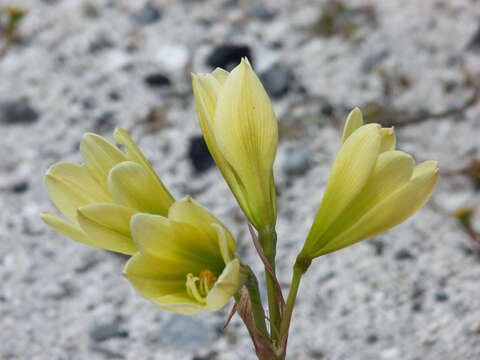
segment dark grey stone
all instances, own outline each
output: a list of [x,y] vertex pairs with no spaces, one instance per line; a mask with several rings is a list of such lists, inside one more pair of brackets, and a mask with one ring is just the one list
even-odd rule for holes
[[478,28],[472,36],[467,46],[468,51],[469,50],[480,51],[480,24]]
[[415,259],[415,256],[407,249],[399,249],[395,254],[395,260],[401,261],[406,260],[411,260]]
[[194,360],[213,360],[217,358],[217,353],[213,352],[208,354],[200,356],[195,356],[191,359]]
[[287,149],[286,154],[282,168],[283,172],[287,175],[292,176],[296,175],[299,176],[303,175],[307,172],[310,167],[311,163],[310,158],[310,154],[308,149],[303,147],[296,147]]
[[23,98],[15,100],[4,102],[0,105],[0,123],[9,124],[30,124],[35,122],[38,120],[39,116],[38,112],[32,107],[28,99]]
[[82,258],[82,260],[80,264],[75,268],[75,272],[80,273],[86,272],[95,267],[105,259],[101,252],[100,252],[96,250],[86,253]]
[[375,334],[370,334],[366,339],[366,343],[370,344],[374,344],[374,343],[378,342],[379,339],[377,335]]
[[132,19],[137,23],[143,25],[148,25],[153,23],[161,19],[162,14],[159,8],[158,8],[154,5],[152,3],[148,2],[140,9],[132,14]]
[[121,329],[121,319],[117,318],[112,321],[112,322],[94,325],[91,329],[89,334],[91,339],[96,342],[102,342],[111,338],[117,337],[124,338],[128,337],[129,335],[128,331]]
[[29,186],[28,182],[24,180],[14,183],[11,187],[11,191],[14,193],[23,193],[28,190]]
[[423,309],[423,307],[422,303],[418,302],[414,302],[411,308],[412,312],[421,312]]
[[283,65],[279,64],[275,64],[267,70],[261,74],[260,78],[266,90],[272,98],[280,98],[287,94],[288,91],[294,78],[293,72],[287,67]]
[[91,54],[95,54],[114,47],[115,45],[113,41],[105,35],[103,34],[99,34],[90,44],[88,50]]
[[445,292],[441,291],[440,291],[435,294],[435,301],[440,302],[444,302],[448,301],[449,297]]
[[200,173],[206,171],[215,164],[202,135],[197,135],[190,138],[190,142],[188,154],[188,158],[190,159],[192,165],[196,171]]
[[146,84],[152,87],[161,87],[170,86],[171,82],[169,78],[165,75],[160,73],[154,73],[147,75],[144,79]]
[[242,58],[246,56],[253,65],[253,61],[252,54],[250,48],[246,45],[223,44],[215,47],[207,58],[206,63],[209,67],[215,68],[219,67],[228,70],[232,69],[239,64]]
[[101,134],[105,133],[110,132],[112,131],[114,127],[114,123],[115,113],[111,111],[105,111],[96,118],[94,127],[96,132]]

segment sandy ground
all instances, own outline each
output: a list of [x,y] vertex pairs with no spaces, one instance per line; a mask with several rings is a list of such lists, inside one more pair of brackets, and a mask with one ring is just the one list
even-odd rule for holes
[[[307,0],[235,1],[110,1],[0,0],[0,8],[6,5],[24,6],[29,11],[19,26],[20,41],[11,45],[0,59],[0,359],[254,359],[252,347],[238,317],[225,332],[219,331],[229,310],[189,317],[160,312],[135,292],[120,273],[126,258],[72,242],[42,224],[38,213],[44,209],[54,210],[43,187],[43,175],[48,166],[60,160],[80,161],[78,144],[82,133],[92,130],[110,138],[115,125],[128,129],[176,198],[191,194],[229,225],[238,240],[240,257],[261,274],[261,266],[250,243],[244,219],[215,167],[196,171],[191,160],[209,162],[188,147],[199,132],[188,73],[212,70],[207,63],[222,60],[212,56],[221,44],[247,45],[256,70],[271,82],[268,87],[277,96],[273,103],[280,123],[280,142],[275,170],[278,191],[279,279],[287,292],[292,264],[318,208],[331,164],[339,145],[340,131],[345,115],[355,105],[369,110],[370,120],[395,123],[399,148],[412,154],[417,160],[438,159],[442,177],[432,199],[415,217],[386,234],[316,260],[302,283],[290,339],[289,359],[374,360],[471,360],[480,359],[480,262],[474,242],[451,214],[460,207],[478,206],[479,194],[470,178],[454,172],[480,156],[480,106],[471,98],[480,79],[480,2],[463,0],[346,1],[332,13],[323,1]],[[473,226],[480,231],[480,216],[473,215]]]

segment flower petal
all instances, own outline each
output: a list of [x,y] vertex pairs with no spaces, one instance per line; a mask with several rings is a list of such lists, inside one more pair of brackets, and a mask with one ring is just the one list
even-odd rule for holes
[[218,99],[213,123],[215,139],[219,149],[244,185],[248,193],[249,215],[251,221],[256,227],[273,225],[275,221],[271,185],[271,172],[277,149],[278,137],[277,121],[269,98],[260,81],[253,71],[247,60],[243,59],[241,63],[229,75],[224,84]]
[[45,186],[50,197],[55,205],[72,223],[77,224],[76,213],[77,208],[84,205],[95,202],[109,202],[113,200],[108,193],[103,190],[90,174],[85,165],[80,165],[68,162],[60,162],[50,167],[47,171],[45,179]]
[[393,128],[394,127],[390,128],[383,128],[381,129],[381,133],[382,139],[380,149],[380,153],[387,151],[391,151],[395,150],[396,140],[395,134]]
[[[196,75],[192,74],[192,86],[194,91],[197,109],[202,110],[200,122],[208,122],[208,125],[212,126],[213,124],[215,110],[219,94],[222,88],[222,83],[212,74],[198,74]],[[226,80],[222,76],[222,81]]]
[[210,240],[201,232],[194,227],[188,224],[173,221],[161,216],[140,213],[133,216],[131,222],[131,229],[134,241],[137,247],[141,252],[157,258],[164,259],[177,262],[189,267],[191,272],[199,272],[204,269],[210,269],[217,277],[221,272],[224,266],[219,248],[214,250],[209,246]]
[[360,109],[356,106],[350,113],[347,117],[347,119],[344,128],[341,142],[342,144],[346,141],[349,136],[363,125],[363,116]]
[[121,128],[116,128],[113,135],[115,140],[118,143],[125,146],[126,156],[129,160],[136,162],[142,165],[149,170],[152,176],[162,190],[163,196],[170,204],[174,202],[174,199],[169,192],[158,176],[149,162],[145,157],[141,151],[136,144],[125,130]]
[[379,152],[381,141],[380,126],[377,124],[369,124],[363,126],[352,134],[341,147],[333,165],[322,202],[318,211],[302,252],[307,257],[313,258],[313,254],[324,246],[327,240],[321,236],[348,205],[360,192],[367,182],[374,168]]
[[108,179],[109,187],[114,200],[118,203],[137,210],[141,212],[146,212],[154,214],[167,215],[171,203],[171,199],[167,197],[165,193],[155,180],[150,171],[136,162],[126,161],[115,166],[110,172]]
[[[414,159],[409,155],[400,151],[387,151],[379,155],[373,172],[363,189],[358,195],[345,209],[332,224],[322,237],[329,249],[333,249],[337,244],[336,238],[355,224],[365,214],[379,203],[396,191],[404,186],[411,178],[414,167]],[[323,250],[318,250],[323,253]]]
[[226,160],[219,148],[214,133],[213,125],[215,110],[220,90],[229,73],[224,70],[218,68],[211,74],[192,74],[192,84],[199,123],[202,133],[210,153],[241,207],[247,214],[251,214],[246,200],[244,187],[238,175]]
[[73,240],[91,246],[95,246],[94,243],[87,235],[78,225],[74,225],[68,222],[56,214],[49,211],[43,211],[40,216],[43,221],[48,225],[61,234],[68,237]]
[[333,251],[386,231],[391,228],[401,223],[410,217],[420,208],[424,205],[432,193],[438,180],[438,169],[435,161],[427,161],[416,166],[410,179],[407,183],[380,202],[363,216],[358,222],[335,240],[335,248],[333,249],[328,246],[322,250],[322,254]]
[[187,295],[182,293],[174,294],[163,296],[150,301],[158,308],[165,311],[168,311],[180,314],[192,315],[206,310],[205,305],[202,305]]
[[217,230],[210,225],[217,224],[225,230],[225,235],[227,239],[229,249],[232,255],[236,249],[236,244],[232,235],[222,222],[221,222],[205,208],[194,200],[189,196],[188,196],[174,203],[169,210],[169,219],[175,221],[186,223],[191,225],[206,234],[206,237],[212,241],[211,245],[213,249],[219,249],[218,237]]
[[116,147],[101,136],[92,133],[88,133],[83,136],[80,146],[80,150],[86,166],[95,180],[96,180],[105,191],[108,192],[108,187],[107,180],[110,169],[120,162],[127,160],[125,155]]
[[152,299],[171,294],[179,293],[183,291],[187,297],[185,286],[185,270],[180,267],[174,266],[178,264],[161,261],[141,253],[137,253],[128,261],[124,269],[124,274],[127,278],[141,295],[148,299]]
[[206,308],[211,311],[216,311],[223,307],[229,300],[240,288],[242,286],[246,279],[242,274],[240,268],[240,260],[236,259],[227,264],[225,268],[213,287],[207,295],[206,304]]
[[221,68],[217,67],[212,73],[212,74],[221,85],[223,85],[229,74],[229,72]]
[[124,206],[111,203],[97,203],[80,207],[77,214],[79,223],[82,228],[89,237],[95,242],[95,246],[111,251],[127,254],[134,254],[137,250],[132,239],[130,229],[130,218],[138,211]]

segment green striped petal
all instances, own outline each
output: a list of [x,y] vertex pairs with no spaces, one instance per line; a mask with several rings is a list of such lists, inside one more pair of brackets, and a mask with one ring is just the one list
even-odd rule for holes
[[230,73],[224,83],[217,101],[213,125],[213,130],[218,148],[233,169],[243,185],[244,196],[247,200],[248,206],[245,210],[251,222],[258,228],[274,226],[276,218],[275,199],[271,197],[273,193],[271,176],[273,164],[276,154],[278,139],[277,121],[268,95],[246,59],[242,59],[241,63]]
[[109,172],[113,167],[119,163],[127,160],[126,156],[116,147],[102,137],[92,133],[88,133],[84,135],[80,144],[80,150],[85,163],[85,165],[93,177],[107,193],[108,191],[108,187],[107,180]]
[[111,203],[97,203],[80,207],[77,212],[78,220],[82,228],[89,237],[94,242],[95,246],[111,251],[127,254],[134,254],[137,250],[133,242],[130,230],[130,219],[137,211],[131,208]]
[[347,117],[347,119],[344,128],[341,142],[342,144],[346,141],[349,136],[363,125],[363,116],[359,108],[355,107],[350,113]]
[[124,269],[124,274],[127,278],[141,295],[148,299],[156,298],[175,293],[184,292],[186,297],[185,282],[185,274],[191,269],[182,268],[182,264],[177,264],[166,261],[160,261],[145,254],[137,253],[128,261]]
[[165,193],[155,180],[150,171],[136,162],[126,161],[115,166],[110,172],[108,178],[109,189],[116,203],[135,209],[140,212],[145,212],[154,214],[167,215],[171,203],[171,199],[165,196]]
[[332,167],[331,173],[326,188],[323,200],[318,211],[301,255],[312,258],[315,253],[324,246],[327,240],[322,235],[341,213],[360,192],[367,182],[374,168],[379,153],[381,141],[380,126],[376,124],[369,124],[361,127],[351,135],[341,147]]
[[174,203],[169,210],[169,219],[175,221],[186,223],[193,226],[204,233],[209,240],[211,240],[211,245],[213,249],[219,249],[217,230],[210,225],[216,224],[224,229],[227,240],[229,250],[233,255],[237,247],[235,241],[232,235],[222,222],[221,222],[204,207],[190,197],[188,196]]
[[[366,185],[358,195],[346,208],[329,228],[323,236],[326,245],[331,252],[336,245],[336,239],[345,231],[354,225],[367,212],[396,191],[404,186],[411,178],[414,167],[414,159],[409,155],[400,151],[388,151],[379,155],[373,172]],[[322,248],[319,252],[323,253]]]
[[49,211],[43,211],[40,216],[42,220],[56,231],[65,236],[70,238],[75,241],[91,246],[95,246],[95,244],[79,226],[74,224],[70,223],[59,216]]
[[217,276],[220,274],[224,266],[223,260],[219,248],[213,250],[210,244],[210,240],[206,238],[204,234],[191,225],[170,220],[161,216],[140,213],[133,216],[131,223],[131,229],[134,241],[137,247],[141,252],[157,258],[166,259],[184,264],[191,267],[191,272],[199,272],[204,269],[209,269]]
[[142,165],[147,169],[148,169],[151,175],[161,189],[164,200],[170,204],[174,203],[174,199],[158,176],[149,162],[141,151],[136,144],[125,130],[120,128],[116,128],[113,135],[115,140],[118,143],[125,146],[126,156],[128,160],[134,161]]
[[77,224],[76,213],[76,209],[81,206],[95,202],[111,202],[112,198],[91,176],[85,165],[80,165],[68,162],[60,162],[50,167],[47,171],[45,179],[45,183],[46,189],[51,199],[57,208],[73,223]]
[[438,181],[438,169],[435,161],[427,161],[416,166],[411,177],[408,182],[385,198],[361,217],[361,219],[353,226],[336,238],[332,245],[328,245],[322,250],[322,254],[328,253],[362,240],[384,232],[406,220],[422,207],[431,195]]

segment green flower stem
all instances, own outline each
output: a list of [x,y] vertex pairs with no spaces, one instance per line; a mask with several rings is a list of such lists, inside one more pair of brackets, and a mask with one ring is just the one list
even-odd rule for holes
[[[266,281],[266,287],[268,300],[270,323],[270,336],[275,344],[278,340],[278,336],[280,328],[281,320],[279,305],[277,298],[275,283],[275,280],[267,269],[265,267]],[[270,264],[275,275],[275,266],[276,246],[277,238],[275,229],[263,229],[259,231],[259,241],[263,248],[265,256]]]
[[265,315],[260,295],[258,281],[255,275],[250,267],[246,266],[247,274],[247,279],[245,285],[249,293],[251,303],[252,307],[252,313],[256,329],[263,335],[267,338],[269,338],[265,320]]
[[296,262],[293,268],[293,272],[291,285],[288,296],[283,317],[280,328],[280,337],[281,341],[280,345],[284,350],[284,356],[285,356],[288,337],[289,330],[294,307],[302,275],[307,271],[311,263],[311,260],[304,259],[299,257],[298,256]]

